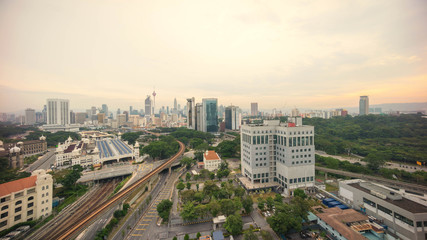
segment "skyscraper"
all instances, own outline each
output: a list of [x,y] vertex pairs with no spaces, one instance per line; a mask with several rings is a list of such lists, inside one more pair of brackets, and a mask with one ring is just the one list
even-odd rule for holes
[[195,124],[196,126],[195,111],[195,98],[193,97],[187,99],[187,128],[190,129],[196,129]]
[[32,125],[36,123],[36,117],[35,110],[30,108],[29,108],[25,110],[25,125]]
[[225,128],[231,130],[238,130],[240,127],[240,121],[238,111],[237,112],[238,108],[235,106],[230,106],[225,108]]
[[108,113],[108,108],[107,104],[102,104],[102,110],[104,114],[105,112],[105,116],[106,116],[110,115]]
[[145,116],[151,116],[152,114],[152,103],[150,95],[147,95],[147,98],[145,100]]
[[251,116],[258,116],[258,103],[254,102],[256,103],[251,103]]
[[177,101],[175,97],[174,102],[174,111],[177,111],[178,109]]
[[65,99],[47,99],[47,124],[50,125],[66,125],[70,124],[69,115],[69,100]]
[[205,132],[218,132],[218,110],[217,99],[215,98],[206,98],[202,99],[202,131]]
[[369,113],[369,100],[368,96],[360,96],[359,107],[359,115],[368,115]]

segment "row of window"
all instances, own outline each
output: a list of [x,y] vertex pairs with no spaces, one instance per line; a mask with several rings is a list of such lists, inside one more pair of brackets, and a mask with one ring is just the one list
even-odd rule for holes
[[[363,202],[373,207],[374,207],[377,205],[378,210],[379,210],[391,216],[393,216],[393,211],[381,205],[371,201],[369,199],[363,198]],[[395,212],[394,213],[394,217],[399,220],[411,226],[414,226],[414,224],[413,220],[410,219]],[[418,226],[418,223],[417,224]]]
[[[252,131],[252,135],[253,134],[257,134],[272,133],[283,134],[287,134],[286,131],[274,130],[275,131],[269,130],[260,130],[256,131]],[[313,132],[312,130],[308,131],[309,130],[305,131],[288,131],[289,135],[304,134],[312,134]],[[251,131],[243,130],[242,131],[250,134],[251,132]]]

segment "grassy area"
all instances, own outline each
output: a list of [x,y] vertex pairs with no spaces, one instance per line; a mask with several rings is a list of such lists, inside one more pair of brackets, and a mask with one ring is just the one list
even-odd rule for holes
[[250,195],[254,203],[258,203],[258,198],[261,198],[265,200],[269,197],[270,197],[274,198],[276,194],[277,193],[273,192],[269,191],[271,192],[260,193],[256,194],[252,194]]
[[24,158],[24,164],[31,164],[35,162],[40,156],[38,153],[37,155],[29,156]]
[[334,186],[330,184],[326,183],[325,186],[326,184],[326,189],[324,189],[328,192],[331,192],[338,191],[338,187]]
[[75,193],[71,195],[64,200],[56,209],[57,212],[59,212],[67,206],[71,204],[76,201],[79,197],[85,194],[88,190],[88,186],[84,185],[78,185],[80,186],[78,190],[74,192]]
[[114,193],[113,194],[117,193],[130,179],[132,175],[129,176],[124,179],[118,184],[114,190]]

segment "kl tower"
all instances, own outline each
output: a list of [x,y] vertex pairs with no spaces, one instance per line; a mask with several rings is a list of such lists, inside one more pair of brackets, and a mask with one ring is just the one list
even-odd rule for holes
[[152,115],[155,116],[154,109],[155,111],[155,102],[156,94],[155,89],[152,94],[154,101],[153,106]]

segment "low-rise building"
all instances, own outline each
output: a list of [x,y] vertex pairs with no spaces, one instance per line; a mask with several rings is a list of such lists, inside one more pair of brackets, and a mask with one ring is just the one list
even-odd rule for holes
[[51,175],[46,173],[44,170],[33,171],[32,176],[2,184],[0,184],[0,231],[9,228],[18,223],[38,219],[50,215],[52,211],[52,198],[53,180]]
[[210,150],[211,151],[207,151],[203,154],[203,158],[204,168],[210,171],[213,171],[218,169],[221,162],[221,159],[218,154],[214,151]]
[[394,233],[403,239],[420,240],[424,240],[427,235],[427,204],[422,200],[411,199],[403,194],[398,192],[393,189],[356,179],[354,180],[341,181],[339,184],[339,196],[348,204],[355,208],[375,217],[384,223],[392,233]]
[[373,222],[370,222],[368,216],[362,214],[358,212],[353,209],[347,209],[343,210],[337,207],[332,208],[324,209],[323,208],[323,212],[317,214],[319,226],[329,233],[328,234],[333,238],[331,239],[346,240],[356,240],[379,239],[391,239],[389,238],[384,238],[384,228],[378,224]]

